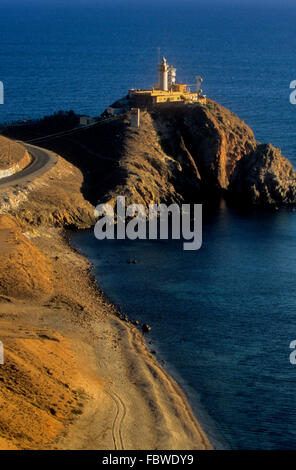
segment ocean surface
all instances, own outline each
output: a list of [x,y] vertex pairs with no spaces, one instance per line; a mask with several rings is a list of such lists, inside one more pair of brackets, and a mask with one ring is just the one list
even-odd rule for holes
[[203,89],[206,94],[239,115],[252,127],[258,140],[262,142],[272,141],[274,145],[281,147],[284,155],[293,159],[295,154],[295,131],[296,107],[289,103],[289,83],[296,78],[296,28],[295,24],[296,8],[247,7],[243,6],[225,7],[222,0],[220,8],[198,6],[199,1],[185,2],[152,2],[150,8],[144,1],[132,6],[128,0],[114,2],[102,2],[105,6],[80,6],[56,7],[56,1],[52,0],[52,6],[7,7],[0,3],[0,78],[5,88],[5,104],[0,106],[0,122],[38,117],[60,110],[72,109],[81,114],[99,115],[111,102],[126,94],[129,87],[146,88],[157,82],[157,62],[159,52],[177,67],[177,79],[195,85],[195,75],[199,74],[204,78]]
[[[101,287],[115,304],[121,307],[131,320],[137,319],[153,326],[149,338],[154,342],[148,347],[158,352],[157,357],[166,361],[169,370],[185,390],[196,413],[213,443],[219,448],[246,449],[296,449],[296,366],[289,363],[290,342],[296,338],[296,212],[282,211],[274,213],[256,212],[238,212],[222,203],[216,209],[204,208],[203,247],[198,251],[183,251],[182,241],[139,241],[97,241],[92,232],[73,234],[72,241],[92,262]],[[138,264],[128,264],[126,260],[135,260]]]
[[[178,241],[96,241],[92,232],[74,234],[72,240],[93,262],[100,285],[111,299],[129,316],[151,324],[152,347],[185,390],[193,407],[213,442],[219,447],[269,449],[296,449],[296,367],[289,363],[289,343],[296,338],[296,213],[287,210],[272,213],[237,211],[222,202],[217,208],[204,208],[203,247],[197,252],[185,252]],[[203,90],[209,96],[236,113],[250,125],[259,141],[269,141],[282,149],[282,153],[296,165],[296,107],[289,103],[289,83],[296,78],[296,8],[247,7],[239,6],[215,8],[191,4],[163,4],[114,6],[109,1],[107,6],[36,7],[17,8],[0,5],[0,78],[5,88],[5,104],[0,106],[0,122],[41,117],[62,109],[95,116],[133,87],[144,88],[156,83],[158,51],[176,66],[179,80],[194,84],[196,73],[204,77]],[[129,258],[137,258],[138,264],[126,264]]]

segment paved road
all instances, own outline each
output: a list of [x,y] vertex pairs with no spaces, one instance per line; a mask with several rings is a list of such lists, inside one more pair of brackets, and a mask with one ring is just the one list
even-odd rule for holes
[[0,178],[0,188],[4,187],[13,186],[25,183],[33,182],[34,179],[47,171],[56,164],[58,158],[56,154],[48,150],[29,144],[22,142],[18,142],[25,147],[32,157],[32,161],[29,166],[17,173],[11,176],[4,178]]

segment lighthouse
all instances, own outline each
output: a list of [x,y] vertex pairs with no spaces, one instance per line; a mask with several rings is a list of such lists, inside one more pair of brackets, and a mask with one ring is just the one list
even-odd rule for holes
[[166,103],[178,103],[182,102],[187,103],[206,103],[206,99],[205,95],[201,95],[201,87],[202,79],[200,76],[196,76],[196,92],[191,92],[186,84],[176,82],[176,73],[177,69],[172,65],[168,63],[165,57],[158,61],[158,71],[159,77],[158,84],[154,85],[151,89],[129,89],[129,98],[131,105],[131,125],[135,127],[139,127],[140,121],[139,109],[150,109],[156,105],[160,105]]
[[168,81],[169,67],[165,58],[164,56],[158,68],[159,74],[159,89],[164,91],[168,91]]

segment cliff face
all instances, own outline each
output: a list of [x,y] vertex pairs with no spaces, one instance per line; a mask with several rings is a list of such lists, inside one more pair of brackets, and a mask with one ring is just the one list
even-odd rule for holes
[[[92,152],[89,164],[97,175],[97,186],[101,191],[96,193],[100,201],[114,203],[118,195],[125,195],[128,203],[167,203],[202,200],[228,188],[238,161],[245,155],[255,151],[257,143],[251,129],[233,113],[209,100],[208,105],[165,104],[149,112],[141,111],[141,124],[139,129],[131,128],[129,115],[125,118],[114,123],[107,123],[85,132],[75,139],[76,151],[78,146],[84,151]],[[108,174],[103,171],[107,162]],[[114,167],[109,167],[111,160]]]
[[168,106],[160,109],[153,116],[164,148],[178,160],[183,147],[194,162],[199,172],[201,180],[205,186],[218,189],[227,189],[236,164],[244,155],[253,151],[256,147],[256,142],[252,131],[244,122],[228,110],[220,106],[216,103],[208,100],[207,105],[181,105],[173,107]]
[[142,112],[140,129],[132,129],[126,124],[122,129],[120,166],[124,179],[119,186],[115,180],[103,197],[112,202],[116,194],[125,194],[133,202],[140,202],[139,199],[156,202],[194,201],[207,199],[222,192],[235,200],[240,199],[250,204],[265,205],[296,204],[296,174],[290,162],[281,155],[280,151],[269,144],[263,145],[257,143],[251,129],[233,113],[209,99],[206,105],[196,104],[172,104],[162,105],[150,112]]
[[[81,191],[85,199],[95,205],[99,202],[107,202],[114,204],[118,195],[125,195],[128,203],[159,203],[202,202],[223,193],[236,201],[240,199],[252,204],[275,205],[296,203],[296,174],[291,164],[273,146],[258,144],[251,129],[239,117],[210,99],[204,104],[169,103],[160,105],[149,111],[141,111],[141,124],[139,129],[130,127],[130,115],[127,107],[126,114],[114,121],[101,123],[90,128],[83,128],[63,138],[42,141],[42,146],[51,149],[80,169],[83,176]],[[12,136],[25,139],[35,134],[32,127],[27,129],[16,129]],[[54,218],[63,225],[63,215],[56,209]],[[127,100],[115,102],[113,108],[128,106]]]
[[270,144],[257,145],[255,152],[244,156],[238,164],[233,175],[229,192],[238,195],[242,197],[252,204],[268,205],[289,204],[296,202],[296,175],[292,165],[288,160],[281,155],[280,149],[275,148]]

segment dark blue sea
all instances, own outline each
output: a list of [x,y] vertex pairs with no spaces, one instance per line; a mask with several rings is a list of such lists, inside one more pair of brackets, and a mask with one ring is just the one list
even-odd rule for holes
[[[100,285],[109,297],[130,317],[150,323],[152,347],[185,390],[196,413],[216,446],[237,449],[296,449],[296,367],[289,363],[289,343],[296,338],[296,213],[292,211],[262,212],[233,209],[222,202],[215,208],[204,207],[203,247],[197,252],[184,252],[179,241],[96,241],[90,232],[73,235],[73,241],[93,262]],[[110,104],[133,87],[144,88],[156,83],[158,51],[176,66],[179,80],[193,84],[196,73],[204,77],[203,90],[209,96],[236,113],[250,125],[259,141],[268,141],[281,148],[283,154],[296,164],[296,107],[289,103],[289,83],[296,78],[296,7],[254,6],[226,6],[222,0],[219,7],[199,5],[195,2],[168,2],[132,5],[127,2],[64,6],[22,7],[0,6],[0,79],[5,85],[5,104],[0,106],[0,122],[40,117],[62,109],[72,109],[80,114],[98,115]],[[137,264],[126,264],[129,258],[137,259]]]

